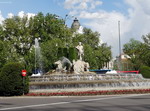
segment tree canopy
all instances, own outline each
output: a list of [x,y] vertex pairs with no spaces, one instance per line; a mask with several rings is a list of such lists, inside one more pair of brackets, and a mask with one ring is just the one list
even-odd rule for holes
[[44,69],[47,71],[53,68],[53,63],[59,59],[58,55],[60,54],[58,52],[59,48],[72,48],[76,46],[77,46],[78,42],[82,42],[84,46],[85,52],[84,60],[90,63],[91,68],[102,68],[104,63],[104,62],[108,62],[111,58],[111,47],[107,46],[106,42],[105,44],[99,45],[100,39],[100,35],[98,32],[94,32],[90,29],[84,27],[83,34],[74,34],[73,30],[65,25],[63,19],[59,19],[57,15],[48,13],[45,15],[41,12],[36,15],[32,17],[25,16],[21,18],[18,16],[13,16],[15,17],[5,19],[3,22],[0,26],[0,58],[0,63],[1,61],[0,68],[4,67],[3,66],[3,65],[9,62],[19,62],[23,63],[28,71],[28,72],[32,73],[33,68],[34,69],[35,59],[34,55],[35,55],[34,49],[35,41],[34,43],[35,38],[39,38],[41,40],[39,40],[43,57],[42,61],[44,65]]
[[129,42],[129,43],[124,44],[124,48],[123,49],[124,53],[128,54],[131,58],[131,62],[133,63],[134,69],[139,70],[139,68],[143,65],[149,66],[150,68],[150,42],[149,44],[150,38],[150,34],[149,34],[145,36],[142,36],[144,42],[141,42],[137,40],[131,39]]

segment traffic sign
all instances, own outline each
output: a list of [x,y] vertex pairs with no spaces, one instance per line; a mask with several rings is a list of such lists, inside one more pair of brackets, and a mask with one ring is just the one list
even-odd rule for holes
[[22,75],[23,77],[26,76],[27,72],[26,70],[22,70]]

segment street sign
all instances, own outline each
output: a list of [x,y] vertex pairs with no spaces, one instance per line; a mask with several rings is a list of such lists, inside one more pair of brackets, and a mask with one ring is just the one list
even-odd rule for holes
[[22,70],[22,76],[25,77],[27,72],[25,71],[27,70]]

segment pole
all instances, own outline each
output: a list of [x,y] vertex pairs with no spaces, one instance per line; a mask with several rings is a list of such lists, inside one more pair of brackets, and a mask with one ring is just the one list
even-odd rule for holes
[[119,39],[119,53],[121,57],[121,44],[120,31],[120,21],[118,21],[118,27]]
[[25,86],[25,82],[26,70],[22,70],[22,80],[23,84],[22,82],[23,86],[23,96],[24,94]]
[[24,95],[24,85],[25,87],[24,82],[24,75],[23,78],[23,97]]
[[34,74],[36,74],[36,45],[35,48],[35,69]]
[[120,21],[118,21],[118,28],[119,40],[119,56],[120,54],[119,61],[119,70],[121,70],[121,44],[120,31]]

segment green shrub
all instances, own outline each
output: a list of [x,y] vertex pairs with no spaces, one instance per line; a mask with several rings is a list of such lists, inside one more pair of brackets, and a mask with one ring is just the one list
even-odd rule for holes
[[72,63],[73,60],[77,60],[77,52],[75,48],[69,48],[69,59]]
[[24,85],[23,82],[23,78],[21,74],[22,69],[24,68],[23,65],[22,65],[19,63],[9,63],[5,65],[4,66],[1,71],[0,76],[0,95],[3,96],[15,96],[22,95],[24,91],[25,94],[28,93],[29,89],[28,77],[25,77],[24,80]]
[[68,49],[66,48],[58,48],[58,55],[57,53],[58,58],[64,57],[68,58]]
[[146,66],[141,66],[140,68],[140,72],[143,76],[145,78],[150,78],[150,67]]
[[67,58],[68,58],[68,49],[67,48],[63,48],[63,56]]
[[58,58],[63,57],[64,56],[63,52],[63,48],[58,48],[58,53],[57,54]]

